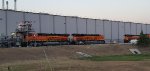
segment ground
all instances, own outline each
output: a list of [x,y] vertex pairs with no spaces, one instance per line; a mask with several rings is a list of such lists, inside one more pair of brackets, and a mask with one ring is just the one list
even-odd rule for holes
[[0,48],[0,71],[8,71],[9,68],[12,71],[150,71],[150,60],[138,61],[98,61],[80,60],[79,57],[79,55],[75,53],[77,52],[82,52],[86,53],[90,55],[97,56],[116,55],[122,55],[131,54],[131,51],[130,53],[129,48],[137,48],[143,53],[149,53],[150,49],[150,48],[143,47],[145,48],[139,48],[132,45],[127,45],[109,44],[105,44],[101,45],[72,45],[66,46],[68,45],[58,46],[53,46],[28,48]]

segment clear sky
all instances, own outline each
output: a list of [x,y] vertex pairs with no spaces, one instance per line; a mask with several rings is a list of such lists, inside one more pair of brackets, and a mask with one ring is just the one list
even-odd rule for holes
[[[52,14],[68,16],[75,16],[88,18],[101,19],[106,19],[118,21],[132,22],[143,23],[149,23],[150,25],[150,0],[17,0],[18,2],[18,10],[24,11],[41,12]],[[10,2],[10,8],[14,9],[13,8],[13,1],[15,0],[6,0]],[[1,6],[1,2],[0,4]]]

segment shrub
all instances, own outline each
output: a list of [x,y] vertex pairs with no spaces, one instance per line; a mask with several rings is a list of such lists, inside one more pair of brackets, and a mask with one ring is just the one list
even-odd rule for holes
[[137,43],[137,45],[141,47],[141,46],[144,47],[142,46],[146,47],[150,45],[150,41],[149,37],[145,34],[144,35],[142,30],[141,32]]

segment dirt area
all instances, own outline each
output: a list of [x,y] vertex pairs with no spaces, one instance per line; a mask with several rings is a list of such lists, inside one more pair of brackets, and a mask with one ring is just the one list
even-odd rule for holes
[[[145,61],[97,61],[79,60],[78,58],[78,54],[77,56],[76,52],[82,52],[86,53],[90,55],[95,55],[99,56],[108,55],[118,55],[131,54],[131,52],[127,49],[132,48],[137,48],[137,47],[130,45],[124,45],[110,44],[107,44],[103,45],[72,45],[66,46],[68,45],[60,46],[49,46],[45,47],[29,48],[0,48],[0,71],[8,71],[7,68],[8,67],[10,66],[13,70],[18,71],[150,71],[150,62],[149,60]],[[144,53],[149,53],[150,49],[150,48],[138,48]],[[44,50],[45,52],[47,54],[44,54]],[[49,58],[46,58],[47,57]]]

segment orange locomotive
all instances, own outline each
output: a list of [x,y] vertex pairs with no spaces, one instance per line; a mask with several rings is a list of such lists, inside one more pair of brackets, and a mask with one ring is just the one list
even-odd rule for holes
[[73,39],[72,37],[72,39],[73,43],[78,44],[82,43],[85,44],[97,43],[101,43],[104,44],[105,42],[104,36],[103,35],[95,34],[72,34]]
[[68,41],[68,38],[69,34],[52,34],[40,33],[36,33],[38,34],[34,34],[26,35],[25,41],[28,42],[26,41],[31,42],[35,42],[33,41],[42,42],[64,42]]
[[[140,35],[124,35],[124,43],[128,43],[132,40],[136,39],[137,41],[140,37]],[[150,34],[146,34],[146,36],[150,38]]]
[[36,42],[37,43],[40,45],[42,45],[46,42],[57,42],[61,44],[66,43],[68,43],[68,38],[69,34],[54,34],[40,33],[33,34],[29,33],[31,34],[25,36],[25,42],[28,42],[28,44],[31,44]]
[[17,28],[14,36],[18,36],[21,40],[20,39],[21,43],[20,41],[21,45],[25,46],[32,45],[36,46],[34,45],[42,45],[46,42],[55,42],[63,44],[64,43],[68,43],[68,40],[69,34],[55,34],[41,33],[35,33],[35,31],[33,31],[32,26],[33,25],[29,22],[27,21],[25,22],[24,22],[18,25],[18,28]]
[[98,44],[99,43],[104,44],[105,43],[104,38],[105,37],[101,35],[89,34],[91,35],[83,34],[73,34],[70,36],[74,38],[70,38],[69,35],[70,34],[49,34],[43,33],[31,34],[31,33],[25,36],[25,42],[28,42],[28,44],[32,43],[36,43],[35,42],[41,45],[46,42],[55,42],[64,43],[64,42],[68,44],[82,44],[80,43],[87,44]]
[[[41,33],[34,33],[36,32],[32,29],[32,25],[31,22],[26,21],[18,25],[18,29],[17,27],[15,34],[14,32],[13,37],[16,37],[14,38],[18,37],[19,39],[20,40],[16,43],[19,43],[18,47],[19,46],[25,46],[32,45],[30,46],[41,45],[45,45],[45,43],[52,43],[54,42],[58,44],[81,44],[79,43],[88,44],[94,44],[103,43],[103,44],[105,43],[104,38],[104,36],[103,35],[93,34],[71,34],[73,35],[69,34],[71,35],[67,34],[57,34]],[[14,44],[17,42],[12,43]]]
[[139,39],[139,35],[124,35],[124,43],[128,43],[132,40],[135,39]]

